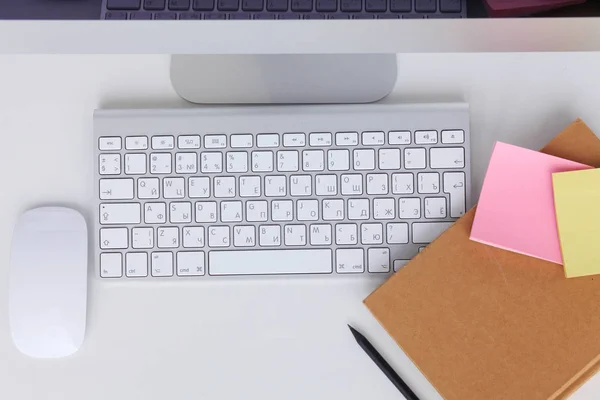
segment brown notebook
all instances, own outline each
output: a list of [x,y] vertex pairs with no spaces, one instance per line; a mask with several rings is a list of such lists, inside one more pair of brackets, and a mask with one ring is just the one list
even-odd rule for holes
[[[564,399],[595,373],[600,362],[600,276],[565,279],[562,266],[470,241],[469,236],[474,214],[472,209],[462,218],[365,300],[365,304],[393,338],[446,400],[531,400]],[[590,165],[600,167],[600,141],[583,122],[577,120],[541,150],[549,154]]]

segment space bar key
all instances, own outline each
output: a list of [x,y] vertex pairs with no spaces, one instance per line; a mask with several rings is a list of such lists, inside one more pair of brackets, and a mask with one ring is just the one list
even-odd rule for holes
[[296,250],[249,250],[227,251],[209,251],[208,271],[210,275],[257,275],[280,274],[317,274],[332,273],[332,253],[330,249],[300,249]]

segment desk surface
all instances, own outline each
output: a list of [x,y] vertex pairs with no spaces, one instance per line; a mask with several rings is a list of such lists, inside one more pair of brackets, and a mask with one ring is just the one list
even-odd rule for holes
[[[56,361],[34,361],[19,354],[12,345],[8,326],[7,303],[9,251],[14,223],[23,210],[45,204],[69,205],[83,212],[89,222],[92,218],[92,113],[95,108],[150,107],[190,107],[175,95],[168,79],[169,56],[6,56],[0,56],[0,169],[3,179],[0,201],[0,374],[0,397],[13,400],[200,399],[347,399],[398,399],[399,394],[356,345],[345,324],[351,323],[364,332],[424,400],[441,398],[361,304],[363,299],[381,282],[373,279],[257,279],[226,281],[108,283],[89,279],[88,333],[83,347],[74,357]],[[575,118],[582,117],[595,132],[600,132],[600,80],[596,79],[600,64],[599,53],[574,53],[566,54],[508,54],[400,55],[400,73],[396,90],[387,101],[468,101],[471,106],[472,156],[475,193],[479,191],[494,140],[500,140],[533,148],[539,148]],[[572,400],[597,400],[600,389],[600,374],[573,395]]]

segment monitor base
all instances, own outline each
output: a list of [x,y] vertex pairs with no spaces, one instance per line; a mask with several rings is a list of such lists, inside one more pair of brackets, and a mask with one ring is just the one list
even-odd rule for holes
[[266,103],[365,103],[377,101],[386,96],[394,89],[397,75],[396,54],[305,54],[291,55],[172,55],[170,74],[173,87],[181,97],[193,103],[217,104]]

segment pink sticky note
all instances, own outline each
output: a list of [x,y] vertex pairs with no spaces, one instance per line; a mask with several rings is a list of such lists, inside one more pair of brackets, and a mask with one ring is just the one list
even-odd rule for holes
[[557,263],[562,265],[562,258],[555,213],[552,180],[552,173],[588,169],[593,167],[504,143],[497,142],[493,151],[484,182],[476,212],[470,238],[475,241]]

